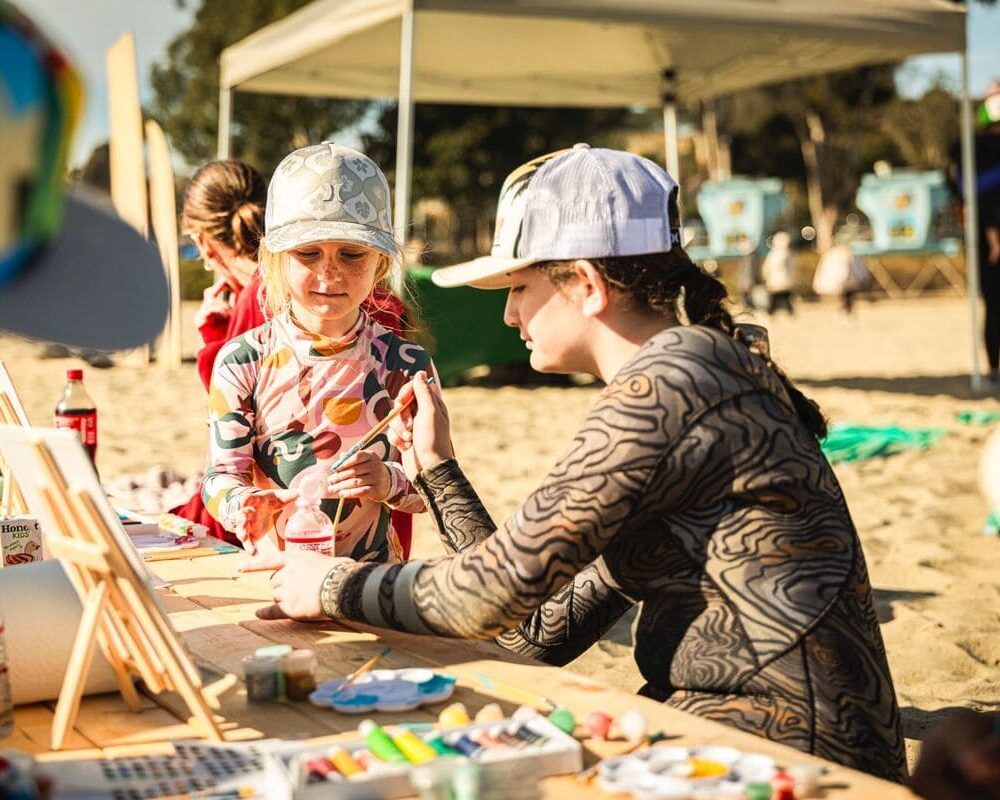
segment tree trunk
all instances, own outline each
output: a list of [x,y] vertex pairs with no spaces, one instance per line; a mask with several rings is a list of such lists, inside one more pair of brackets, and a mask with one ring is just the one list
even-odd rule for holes
[[717,122],[716,106],[714,100],[704,101],[702,113],[702,128],[704,139],[704,156],[709,180],[716,181],[721,179],[720,160],[720,149]]
[[837,217],[838,209],[832,204],[827,204],[824,199],[822,152],[826,137],[822,121],[815,112],[806,111],[800,119],[796,120],[795,128],[800,140],[800,146],[805,167],[807,196],[811,220],[817,236],[816,242],[819,252],[825,252],[833,245],[833,227]]

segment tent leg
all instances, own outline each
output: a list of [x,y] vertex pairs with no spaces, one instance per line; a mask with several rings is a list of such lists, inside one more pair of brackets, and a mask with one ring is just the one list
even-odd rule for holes
[[[395,184],[395,199],[394,228],[397,239],[405,245],[410,221],[410,191],[413,148],[412,144],[414,105],[412,92],[415,15],[411,1],[401,17],[400,65]],[[401,270],[396,270],[392,277],[393,289],[397,294],[402,290],[403,274]]]
[[676,72],[672,69],[664,69],[662,75],[663,124],[664,132],[665,160],[667,172],[680,184],[680,177],[676,94]]
[[218,130],[217,159],[230,159],[231,145],[230,138],[231,118],[232,88],[220,87],[219,100]]
[[962,87],[960,116],[961,128],[961,148],[962,192],[964,199],[965,253],[970,322],[972,330],[972,362],[971,385],[973,391],[977,392],[983,390],[983,378],[980,367],[980,348],[981,334],[979,322],[979,254],[978,205],[976,191],[976,171],[972,113],[969,92],[969,58],[967,47],[962,56]]

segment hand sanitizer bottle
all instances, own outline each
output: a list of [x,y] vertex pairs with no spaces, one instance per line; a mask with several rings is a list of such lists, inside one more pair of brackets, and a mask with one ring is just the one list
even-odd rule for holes
[[330,519],[321,509],[320,504],[323,498],[324,478],[319,475],[308,475],[301,481],[295,510],[285,526],[284,536],[287,550],[317,551],[327,555],[334,555],[333,525]]

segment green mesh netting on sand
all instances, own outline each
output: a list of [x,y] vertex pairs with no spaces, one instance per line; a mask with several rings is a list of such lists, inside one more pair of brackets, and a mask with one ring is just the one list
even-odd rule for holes
[[830,426],[829,434],[821,443],[821,448],[831,463],[851,462],[892,455],[907,450],[921,450],[929,448],[941,437],[948,433],[947,429],[933,428],[904,428],[897,426],[864,426],[842,423]]

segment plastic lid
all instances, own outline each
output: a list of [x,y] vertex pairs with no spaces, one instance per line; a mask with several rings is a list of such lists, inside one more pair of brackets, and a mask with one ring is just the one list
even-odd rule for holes
[[83,369],[67,369],[67,380],[83,380]]
[[315,652],[311,649],[296,649],[285,656],[283,662],[285,669],[313,669],[316,659]]
[[259,647],[255,652],[254,655],[265,658],[282,658],[294,650],[290,645],[280,644]]
[[306,476],[302,479],[298,486],[299,496],[299,501],[304,501],[303,505],[311,505],[323,499],[324,488],[325,482],[322,476],[314,473]]

